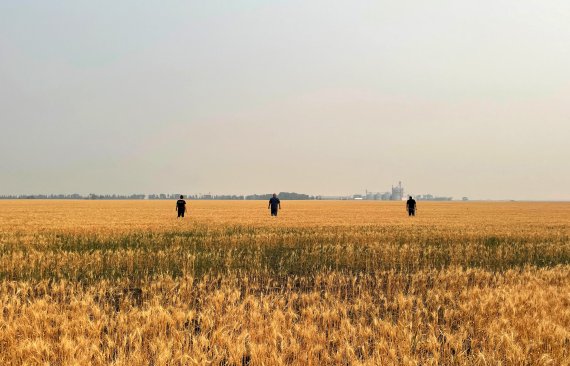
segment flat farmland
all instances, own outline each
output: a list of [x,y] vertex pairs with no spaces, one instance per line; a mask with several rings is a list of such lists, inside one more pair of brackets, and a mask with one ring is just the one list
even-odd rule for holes
[[556,365],[570,365],[570,203],[468,202],[419,202],[417,216],[408,218],[403,202],[347,201],[283,201],[278,218],[270,218],[266,201],[188,201],[188,216],[177,220],[174,201],[0,201],[0,301],[3,311],[0,320],[0,364],[101,365]]

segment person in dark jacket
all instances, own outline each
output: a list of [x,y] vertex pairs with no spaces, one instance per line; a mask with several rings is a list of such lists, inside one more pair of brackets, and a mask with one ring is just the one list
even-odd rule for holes
[[406,203],[406,208],[409,215],[410,216],[415,216],[416,208],[416,202],[410,195],[409,198]]
[[182,217],[183,218],[186,212],[186,202],[183,198],[183,195],[180,195],[180,199],[176,202],[176,209],[178,214],[178,218]]
[[271,216],[277,216],[279,208],[280,209],[281,209],[280,202],[280,200],[278,199],[276,194],[274,193],[272,197],[273,198],[270,198],[268,207],[271,211]]

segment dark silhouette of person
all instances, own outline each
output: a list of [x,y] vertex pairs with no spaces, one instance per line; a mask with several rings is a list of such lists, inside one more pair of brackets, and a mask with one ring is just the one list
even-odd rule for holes
[[268,208],[272,209],[271,210],[271,216],[277,216],[279,208],[280,209],[281,209],[280,202],[280,200],[278,199],[276,194],[274,193],[272,197],[270,198]]
[[180,195],[180,199],[176,202],[176,209],[178,214],[178,218],[182,217],[183,218],[185,214],[186,210],[186,202],[183,198],[183,195]]
[[406,208],[408,212],[409,216],[415,216],[416,208],[416,201],[411,197],[413,196],[409,196],[409,198],[406,203]]

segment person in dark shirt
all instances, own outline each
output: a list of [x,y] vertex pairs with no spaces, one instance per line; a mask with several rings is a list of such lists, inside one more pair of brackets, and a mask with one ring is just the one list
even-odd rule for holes
[[185,214],[186,210],[186,203],[184,199],[183,200],[183,195],[180,195],[180,199],[176,202],[176,209],[178,214],[178,218],[182,217],[183,218]]
[[409,216],[415,216],[416,208],[416,202],[410,195],[409,198],[406,203],[406,208],[408,212]]
[[271,210],[271,216],[277,216],[279,208],[280,209],[281,209],[280,202],[280,200],[278,199],[276,194],[274,193],[272,197],[271,199],[270,197],[268,208],[272,209]]

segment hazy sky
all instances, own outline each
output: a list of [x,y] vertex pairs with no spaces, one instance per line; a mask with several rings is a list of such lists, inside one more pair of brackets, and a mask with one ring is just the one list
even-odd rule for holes
[[137,192],[240,193],[294,191],[315,194],[351,194],[367,190],[384,192],[401,179],[409,192],[497,199],[570,199],[570,0],[398,1],[106,1],[0,1],[0,193],[132,193]]

